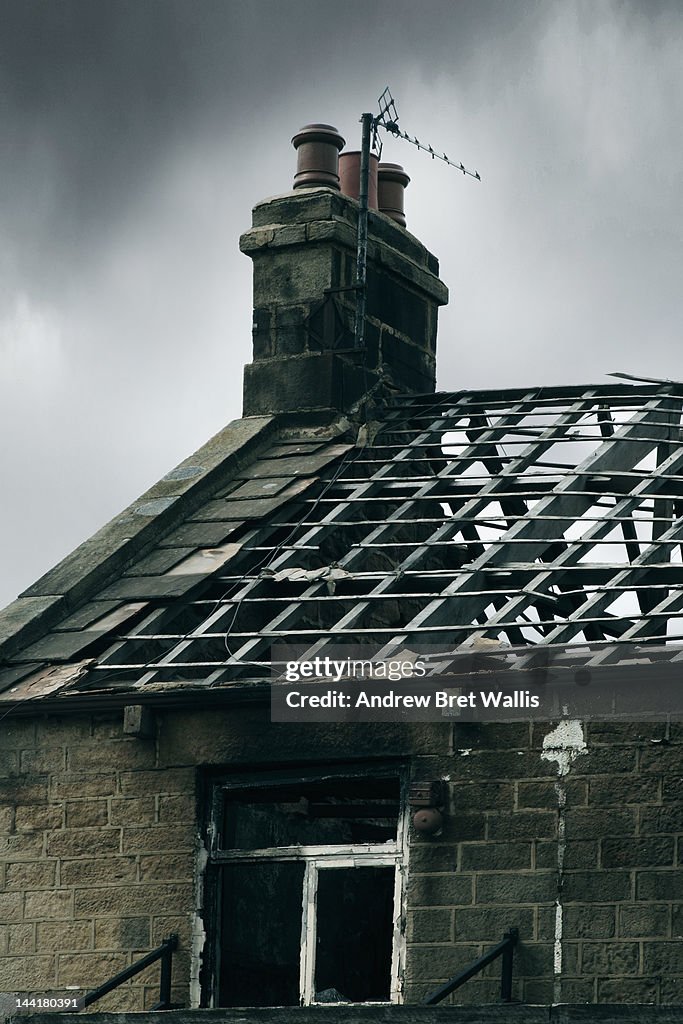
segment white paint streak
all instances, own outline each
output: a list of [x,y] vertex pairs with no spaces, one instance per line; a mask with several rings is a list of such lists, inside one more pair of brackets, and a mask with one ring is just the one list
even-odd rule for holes
[[561,980],[563,960],[563,916],[562,893],[563,876],[566,847],[566,801],[567,795],[564,780],[576,758],[586,753],[586,745],[582,724],[576,720],[564,720],[544,737],[541,759],[551,762],[556,762],[558,779],[555,785],[558,811],[557,880],[558,894],[555,903],[555,916],[553,950],[553,968],[554,976],[553,999],[556,1004],[562,1001]]
[[[554,939],[553,964],[554,973],[556,977],[556,986],[562,970],[562,945],[563,923],[563,907],[558,896],[556,901]],[[560,1001],[556,990],[554,993],[554,1002]]]

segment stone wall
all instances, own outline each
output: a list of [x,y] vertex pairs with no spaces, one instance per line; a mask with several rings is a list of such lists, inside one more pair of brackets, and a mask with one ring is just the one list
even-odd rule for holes
[[[174,1000],[188,1006],[198,837],[197,766],[237,766],[391,758],[411,753],[413,779],[450,778],[450,803],[442,835],[433,840],[411,837],[408,879],[407,999],[413,1003],[471,961],[513,925],[521,931],[515,969],[515,998],[528,1002],[676,1002],[683,973],[683,875],[678,861],[683,825],[683,734],[678,726],[590,726],[584,750],[575,748],[567,774],[561,774],[562,756],[547,741],[551,726],[510,725],[356,726],[272,725],[266,708],[199,711],[169,710],[157,713],[154,739],[124,737],[121,710],[104,715],[5,719],[0,725],[0,969],[4,991],[55,992],[71,986],[96,987],[175,931],[181,939],[174,963]],[[158,967],[97,1004],[100,1009],[140,1009],[156,1002]],[[497,1001],[499,967],[494,965],[451,998],[458,1002],[488,1003]]]
[[[549,725],[455,726],[450,813],[442,839],[414,850],[411,856],[412,937],[409,992],[418,997],[426,986],[417,980],[429,976],[435,984],[448,973],[448,963],[466,961],[480,946],[494,943],[510,925],[519,927],[521,944],[516,959],[516,996],[528,1002],[677,1002],[683,977],[683,872],[679,866],[683,828],[683,733],[677,724],[610,725],[596,723],[584,729],[586,749],[577,753],[566,775],[559,774],[558,753],[547,742]],[[498,980],[482,978],[469,981],[459,998],[481,1003],[495,1000]]]

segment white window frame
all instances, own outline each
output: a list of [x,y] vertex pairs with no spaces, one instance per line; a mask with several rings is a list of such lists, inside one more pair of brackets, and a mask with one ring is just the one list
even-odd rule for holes
[[[223,798],[226,793],[247,788],[254,789],[257,785],[269,788],[301,778],[293,773],[289,779],[263,777],[257,784],[251,777],[220,784],[214,791],[214,812],[210,833],[211,841],[210,856],[213,863],[218,866],[233,863],[253,863],[261,861],[303,861],[305,865],[302,899],[302,912],[300,974],[300,1006],[317,1005],[315,999],[315,971],[317,888],[319,871],[358,867],[395,867],[392,933],[392,955],[390,981],[390,997],[388,1001],[371,1001],[355,1004],[363,1006],[399,1004],[403,1002],[405,967],[406,877],[408,842],[408,807],[406,798],[404,772],[392,767],[381,772],[383,778],[395,773],[401,778],[401,796],[396,839],[382,843],[315,845],[305,845],[244,850],[225,850],[220,848],[221,839],[218,826]],[[330,777],[346,779],[373,778],[368,772],[358,773],[351,767],[344,771],[332,772]],[[316,781],[329,776],[324,770],[318,775],[305,771],[305,781]]]

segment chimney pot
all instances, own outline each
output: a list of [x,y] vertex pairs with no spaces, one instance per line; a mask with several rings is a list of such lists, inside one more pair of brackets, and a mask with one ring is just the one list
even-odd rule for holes
[[334,126],[323,124],[310,124],[303,127],[292,139],[292,144],[297,151],[297,171],[294,178],[293,189],[324,186],[339,190],[340,184],[338,169],[340,151],[346,142]]
[[[346,151],[339,156],[339,172],[341,193],[358,201],[360,190],[360,167],[361,155],[360,151]],[[368,208],[378,210],[378,173],[379,159],[376,154],[370,152],[368,191]]]
[[393,163],[380,163],[378,169],[378,205],[380,211],[402,226],[406,228],[406,220],[404,210],[404,199],[405,189],[410,181],[410,178],[401,165]]

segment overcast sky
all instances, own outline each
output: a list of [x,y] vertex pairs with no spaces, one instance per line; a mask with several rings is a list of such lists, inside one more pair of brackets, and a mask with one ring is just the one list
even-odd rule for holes
[[440,320],[438,361],[440,389],[606,381],[611,370],[683,380],[681,325],[682,238],[683,7],[656,0],[155,0],[0,0],[0,420],[3,442],[0,517],[0,605],[7,602],[241,411],[241,367],[250,360],[251,262],[237,250],[255,201],[290,189],[296,158],[289,139],[307,121],[332,122],[357,149],[360,117],[388,83],[397,101],[402,127],[480,172],[481,184],[419,153],[403,141],[388,139],[383,158],[404,164],[412,179],[406,197],[408,227],[437,255],[452,297]]

